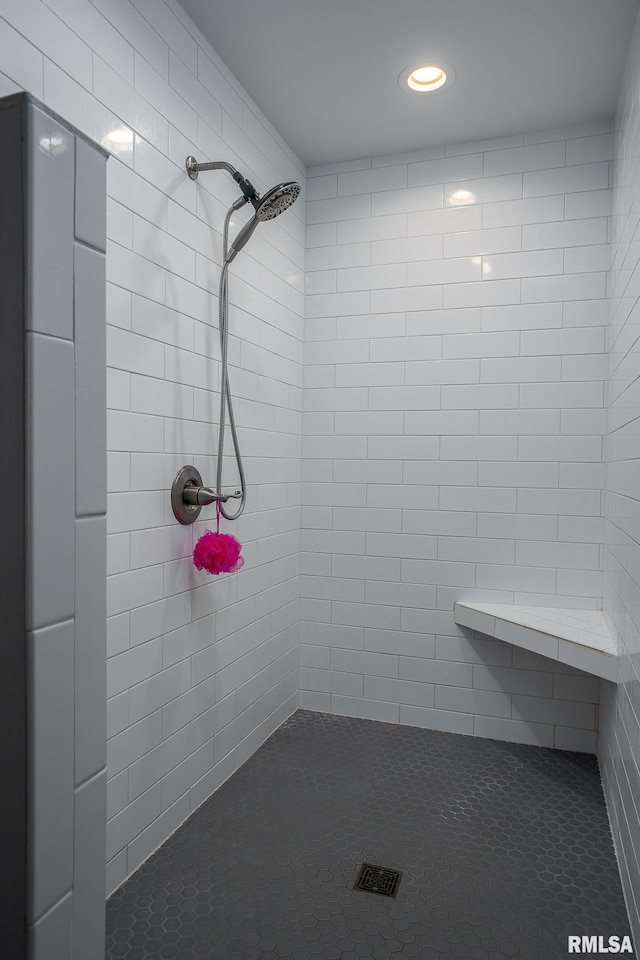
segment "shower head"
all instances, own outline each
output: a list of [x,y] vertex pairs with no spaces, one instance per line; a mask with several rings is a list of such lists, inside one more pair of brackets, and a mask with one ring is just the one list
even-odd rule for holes
[[242,228],[231,245],[226,258],[226,263],[230,263],[249,240],[259,222],[273,219],[288,209],[298,197],[301,191],[300,185],[293,181],[279,184],[267,191],[262,198],[257,196],[250,201],[255,207],[254,215]]
[[237,235],[229,250],[225,262],[230,263],[249,239],[259,222],[273,219],[288,209],[301,193],[300,184],[292,181],[281,183],[268,190],[261,199],[252,184],[227,161],[218,161],[198,163],[193,156],[187,156],[186,161],[186,170],[191,180],[196,180],[200,171],[223,169],[232,175],[244,196],[231,206],[234,211],[248,201],[253,205],[255,212],[251,220],[247,222]]
[[301,192],[300,184],[292,181],[279,184],[270,189],[264,196],[251,201],[254,205],[256,211],[255,216],[259,221],[263,221],[273,219],[281,214],[293,204]]

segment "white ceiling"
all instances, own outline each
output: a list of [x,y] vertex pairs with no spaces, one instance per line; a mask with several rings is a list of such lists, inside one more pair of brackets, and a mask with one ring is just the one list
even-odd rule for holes
[[[180,0],[181,4],[284,139],[307,165],[386,155],[612,118],[639,0],[227,0]],[[405,66],[437,57],[453,66],[457,75],[454,84],[424,97],[402,93],[396,80]]]

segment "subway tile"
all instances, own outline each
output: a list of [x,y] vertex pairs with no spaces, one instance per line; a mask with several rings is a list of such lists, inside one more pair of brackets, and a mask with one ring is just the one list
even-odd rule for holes
[[436,652],[438,657],[450,661],[460,661],[471,664],[479,664],[486,666],[509,667],[511,663],[511,649],[509,645],[493,639],[478,637],[436,637]]
[[484,538],[480,537],[473,538],[461,537],[440,537],[438,541],[438,559],[471,562],[513,564],[515,559],[515,545],[513,540]]
[[35,960],[54,960],[58,956],[70,956],[74,946],[74,920],[73,916],[74,898],[74,892],[70,891],[59,900],[47,913],[30,926],[29,932],[30,946],[30,952]]
[[490,306],[504,304],[520,304],[520,279],[510,279],[508,280],[485,280],[477,282],[457,283],[446,285],[443,290],[443,306],[447,308],[451,307]]
[[330,653],[330,664],[332,669],[336,671],[357,674],[361,674],[376,677],[398,677],[398,657],[375,652],[346,650],[338,648],[333,648]]
[[423,335],[470,333],[479,331],[481,327],[481,308],[475,307],[458,309],[457,311],[452,309],[423,312],[411,312],[406,319],[406,332],[408,336]]
[[[526,515],[521,513],[516,515],[495,513],[491,514],[477,513],[477,535],[484,538],[491,538],[508,539],[512,538],[532,540],[543,539],[555,539],[558,535],[558,518],[554,516]],[[531,465],[527,462],[525,468],[530,469]],[[557,471],[557,465],[552,465]],[[522,485],[518,483],[513,485]]]
[[531,514],[539,513],[546,514],[559,514],[579,516],[600,516],[600,491],[559,489],[555,490],[540,490],[521,488],[518,491],[518,511]]
[[609,187],[609,174],[607,162],[597,162],[524,173],[523,189],[524,197],[547,197],[554,194],[565,194],[590,190],[599,190]]
[[[372,313],[387,313],[393,311],[410,311],[438,309],[443,305],[443,288],[438,282],[431,285],[424,285],[386,290],[372,290],[370,294],[370,309]],[[452,303],[451,307],[459,304]]]
[[505,512],[514,512],[516,501],[516,490],[503,487],[494,488],[484,487],[473,488],[453,486],[441,489],[439,502],[442,510],[463,510]]
[[518,450],[520,460],[538,461],[542,460],[559,461],[601,461],[602,440],[600,436],[524,436],[519,439]]
[[[438,488],[432,485],[426,487],[418,484],[402,484],[403,465],[402,461],[395,461],[394,466],[398,468],[398,477],[393,483],[369,485],[367,493],[367,503],[371,506],[386,506],[391,502],[399,508],[411,510],[426,508],[433,509],[437,508]],[[465,481],[463,476],[461,482]]]
[[378,701],[363,697],[355,698],[331,694],[331,712],[344,716],[352,716],[391,723],[399,723],[399,705],[388,702]]
[[513,695],[513,719],[555,724],[582,729],[593,730],[595,726],[595,705],[577,702],[518,695]]
[[543,194],[533,199],[528,199],[504,201],[487,204],[483,207],[482,222],[483,228],[493,229],[509,227],[519,227],[523,224],[534,223],[545,223],[553,221],[562,221],[564,214],[564,196],[547,196]]
[[364,696],[371,699],[431,708],[434,704],[434,685],[430,683],[424,683],[415,681],[364,676]]
[[28,496],[31,506],[27,528],[27,546],[31,575],[30,579],[28,619],[31,626],[39,626],[73,616],[75,482],[74,469],[74,348],[71,342],[38,334],[27,334],[27,377],[32,387],[27,399],[27,460],[30,485]]
[[339,173],[337,177],[338,185],[338,196],[353,196],[359,194],[377,194],[383,191],[397,190],[406,186],[407,180],[407,164],[399,164],[390,166],[352,172]]
[[[75,341],[76,461],[76,512],[78,516],[106,512],[106,411],[105,298],[105,259],[103,255],[78,244],[74,244],[74,319]],[[104,228],[94,212],[90,226],[88,221],[80,228],[98,244],[101,238],[104,246]],[[103,176],[104,161],[99,157]]]
[[522,197],[522,177],[519,173],[502,176],[485,176],[480,179],[445,184],[445,205],[457,206],[473,203],[485,203]]
[[580,193],[568,194],[565,199],[565,216],[567,220],[584,218],[610,216],[612,211],[612,191],[608,189],[601,190],[591,190]]
[[563,322],[563,303],[544,303],[542,304],[525,304],[505,306],[483,307],[481,312],[482,318],[482,329],[487,331],[496,330],[524,330],[551,329],[561,327]]
[[515,252],[521,250],[522,244],[521,238],[522,228],[518,225],[505,227],[487,228],[480,230],[445,234],[444,239],[443,256],[448,257],[475,257],[490,254]]
[[[519,357],[509,356],[508,359],[488,357],[482,359],[480,367],[480,380],[488,383],[513,382],[533,382],[538,383],[561,379],[562,363],[560,357],[551,357],[546,355],[542,357]],[[520,352],[524,352],[520,347]]]
[[435,707],[462,713],[478,714],[489,717],[499,717],[508,718],[511,714],[511,695],[496,691],[486,691],[469,688],[461,688],[453,686],[444,685],[435,687]]
[[559,472],[557,463],[505,462],[499,460],[495,462],[479,462],[478,482],[479,486],[499,487],[500,485],[517,487],[529,484],[539,487],[557,487],[559,483]]
[[104,157],[96,150],[80,138],[75,137],[75,234],[76,238],[104,252],[106,236],[106,165]]
[[29,136],[35,147],[29,151],[27,220],[29,224],[27,278],[29,292],[27,328],[50,336],[73,339],[73,278],[74,182],[74,138],[71,132],[34,105],[28,112]]
[[582,409],[592,407],[601,408],[603,404],[603,385],[601,381],[593,382],[571,382],[536,384],[522,384],[520,394],[520,401],[523,406],[537,408],[549,407],[558,408],[578,407]]
[[414,607],[420,609],[431,609],[435,606],[436,598],[435,586],[411,583],[385,582],[373,581],[366,584],[364,600],[368,603],[376,603],[407,607]]
[[72,887],[73,877],[74,756],[74,624],[72,620],[39,629],[28,635],[30,672],[28,677],[31,733],[27,760],[31,802],[27,843],[29,871],[28,910],[29,919],[32,924],[55,904]]
[[77,956],[96,957],[104,950],[105,934],[105,876],[104,867],[106,848],[106,775],[103,771],[75,790],[74,805],[74,877],[73,900],[74,913],[73,936],[73,951]]
[[[370,248],[371,264],[384,264],[407,263],[415,261],[438,260],[442,255],[442,237],[438,234],[430,236],[418,236],[409,238],[378,240],[371,243]],[[337,247],[336,251],[341,251],[345,247]]]
[[573,247],[578,246],[605,243],[607,236],[607,221],[605,217],[574,221],[569,220],[551,223],[541,223],[530,225],[524,225],[522,229],[522,245],[524,250],[538,250],[546,248]]
[[[438,560],[402,559],[402,579],[410,583],[439,584],[448,584],[456,586],[473,586],[475,582],[475,564],[466,562],[450,562]],[[472,518],[473,514],[465,514],[453,515]],[[455,535],[455,531],[451,531],[446,535]]]
[[564,268],[567,273],[596,272],[610,270],[611,260],[611,250],[609,244],[603,243],[594,245],[566,249],[564,256]]
[[417,632],[411,633],[373,628],[366,628],[364,632],[364,649],[399,656],[409,656],[433,658],[435,649],[435,637]]
[[481,264],[478,257],[465,257],[429,260],[408,263],[406,281],[408,286],[414,286],[430,284],[440,284],[461,283],[480,280],[482,276]]
[[474,735],[494,739],[500,739],[515,742],[531,744],[536,746],[549,747],[554,746],[554,727],[546,723],[535,723],[509,719],[484,716],[475,716],[474,721]]
[[[473,462],[430,460],[428,462],[422,463],[418,461],[409,461],[404,464],[403,479],[406,484],[437,484],[441,485],[450,484],[475,486],[477,482],[477,464]],[[422,504],[414,495],[413,501],[409,501],[406,505],[415,507]]]
[[565,143],[561,140],[553,142],[544,143],[487,152],[484,158],[484,176],[494,176],[507,173],[537,170],[546,170],[563,166],[565,161]]
[[106,684],[106,521],[103,516],[78,520],[75,525],[75,757],[75,784],[80,784],[99,772],[105,765],[105,749],[106,737],[105,712],[102,706]]
[[[602,273],[584,274],[579,273],[555,277],[522,278],[522,303],[570,300],[584,300],[605,298],[605,285],[606,275]],[[511,283],[516,281],[497,281],[495,282]]]
[[469,735],[473,733],[473,718],[467,714],[459,713],[441,709],[400,704],[400,723],[428,729]]
[[514,669],[509,667],[493,666],[486,666],[476,663],[473,667],[473,687],[479,689],[500,691],[504,693],[531,695],[541,697],[551,697],[553,690],[553,674],[548,672]]
[[[299,680],[301,690],[310,690],[347,696],[363,696],[363,677],[360,675],[329,670],[320,670],[301,666]],[[372,699],[381,699],[374,696]]]
[[405,336],[401,338],[386,337],[377,339],[370,344],[369,355],[370,362],[380,362],[384,360],[410,360],[414,361],[439,359],[441,354],[441,339],[437,336]]
[[436,159],[408,164],[408,187],[437,183],[472,179],[482,175],[483,155],[479,153],[441,159]]
[[442,336],[442,353],[443,359],[456,359],[493,357],[514,357],[518,355],[520,338],[518,333],[500,332],[492,333],[484,332],[483,333]]
[[443,192],[441,184],[433,184],[420,187],[400,188],[376,191],[371,197],[371,212],[374,217],[412,212],[416,210],[434,210],[443,207]]
[[[366,197],[353,198],[359,202],[358,219],[342,219],[337,221],[337,244],[348,244],[400,238],[407,237],[407,214],[392,214],[373,217],[369,217],[367,210]],[[307,224],[311,226],[312,231],[311,236],[314,240],[313,221],[309,220],[307,212]],[[344,208],[344,199],[333,201],[340,208]],[[336,232],[336,224],[332,224],[332,229]],[[328,239],[324,236],[320,239]]]
[[399,661],[399,679],[419,681],[442,685],[449,685],[459,687],[472,687],[472,666],[466,663],[436,659],[422,659],[400,656]]
[[482,269],[483,277],[496,280],[521,277],[544,276],[563,273],[565,269],[563,251],[560,249],[529,252],[485,255],[482,259]]
[[[440,389],[437,385],[427,386],[416,386],[402,387],[369,387],[369,410],[406,410],[405,419],[405,433],[414,432],[406,429],[406,418],[411,410],[431,410],[440,406]],[[433,340],[433,336],[428,338],[420,338],[419,342],[425,353],[429,353],[435,348],[430,344],[424,344],[424,339]]]
[[486,409],[506,408],[511,409],[518,406],[518,387],[514,384],[476,384],[462,385],[445,385],[442,389],[442,406],[446,409]]
[[434,210],[410,212],[407,214],[405,232],[397,236],[420,237],[432,235],[447,234],[462,231],[472,231],[479,230],[482,225],[482,208],[479,204],[460,207],[447,207],[441,210]]
[[[421,410],[417,411],[411,410],[408,403],[404,419],[405,434],[437,435],[448,438],[458,435],[471,436],[478,432],[479,412],[471,410],[457,411],[459,410],[447,411],[437,410],[425,411]],[[408,393],[412,388],[403,388]]]
[[517,459],[517,438],[513,436],[483,436],[442,436],[440,446],[441,457],[447,460],[484,460],[511,461]]
[[479,380],[480,363],[478,359],[460,359],[435,362],[407,362],[405,368],[405,383],[409,385],[418,384],[477,384]]
[[614,160],[614,136],[610,133],[604,133],[598,135],[576,138],[567,141],[566,158],[567,165],[592,163]]

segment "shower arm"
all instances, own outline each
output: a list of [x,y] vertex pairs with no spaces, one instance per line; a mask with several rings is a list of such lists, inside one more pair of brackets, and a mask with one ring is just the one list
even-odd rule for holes
[[198,163],[194,157],[191,155],[186,158],[186,169],[189,177],[193,180],[197,180],[199,172],[205,171],[222,169],[229,173],[238,184],[245,200],[253,202],[255,207],[260,198],[252,183],[247,179],[229,163],[225,161],[215,161]]

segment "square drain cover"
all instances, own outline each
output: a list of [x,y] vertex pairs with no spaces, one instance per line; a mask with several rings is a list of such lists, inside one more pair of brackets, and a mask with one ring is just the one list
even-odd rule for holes
[[353,889],[366,891],[389,897],[396,897],[402,875],[401,871],[364,862],[361,867]]

